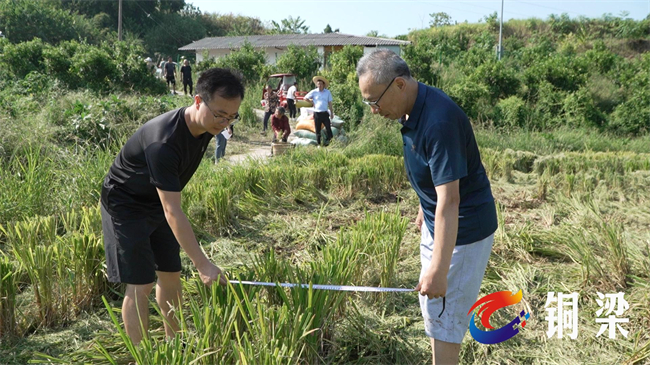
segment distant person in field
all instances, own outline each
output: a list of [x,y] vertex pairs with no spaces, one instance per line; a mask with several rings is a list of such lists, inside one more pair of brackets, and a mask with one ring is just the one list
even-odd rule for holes
[[318,145],[320,146],[320,142],[321,138],[320,133],[322,124],[326,129],[326,140],[323,144],[328,145],[333,136],[331,127],[330,114],[331,112],[331,117],[334,117],[332,102],[333,100],[331,92],[327,89],[328,85],[328,81],[322,76],[314,76],[313,81],[317,87],[316,89],[310,91],[303,99],[313,103],[314,107],[314,115],[315,131]]
[[433,364],[454,364],[458,362],[461,341],[468,330],[470,317],[467,313],[476,300],[491,252],[497,221],[495,203],[470,122],[463,110],[442,91],[419,82],[412,78],[408,66],[399,56],[388,50],[378,50],[365,56],[357,64],[360,93],[373,112],[391,120],[399,120],[403,142],[404,160],[408,178],[419,199],[419,211],[415,222],[421,231],[420,253],[422,266],[419,282],[415,289],[420,293],[420,305],[424,319],[426,336],[431,337]]
[[152,59],[149,57],[148,57],[144,60],[146,64],[146,66],[148,71],[155,75],[156,71],[156,66]]
[[196,268],[203,283],[210,286],[215,280],[224,286],[227,281],[221,269],[208,259],[198,243],[189,221],[181,207],[181,192],[197,169],[213,136],[219,134],[238,118],[238,110],[245,95],[241,77],[228,70],[213,68],[202,73],[197,82],[197,94],[190,106],[170,111],[154,118],[143,125],[130,137],[117,156],[103,182],[101,194],[101,214],[108,278],[110,282],[126,283],[126,287],[122,310],[122,316],[127,334],[137,345],[141,340],[140,319],[146,331],[148,327],[148,297],[153,287],[156,286],[156,300],[165,318],[164,325],[166,336],[171,337],[180,327],[171,309],[181,307],[181,270],[180,247],[186,252]]
[[234,135],[234,130],[233,125],[237,121],[233,121],[229,126],[229,127],[225,129],[220,133],[215,136],[215,163],[218,163],[220,159],[224,157],[228,140]]
[[[189,96],[193,96],[193,90],[192,69],[187,59],[185,59],[183,65],[180,70],[182,77],[183,86],[184,94]],[[187,93],[187,89],[189,85],[189,94]]]
[[287,142],[288,137],[291,132],[289,121],[285,113],[285,109],[282,107],[278,107],[275,112],[271,119],[271,125],[274,133],[273,142],[277,142],[279,136],[282,142]]
[[172,57],[169,57],[167,62],[165,63],[164,70],[164,75],[166,79],[168,88],[171,82],[172,85],[172,94],[176,94],[175,88],[176,82],[176,64],[172,61]]
[[[269,118],[274,114],[277,107],[278,107],[279,101],[278,93],[274,92],[271,86],[267,85],[264,95],[264,98],[266,102],[265,108],[265,112],[263,122],[263,131],[260,133],[265,136],[268,125]],[[278,92],[282,92],[279,89]]]
[[289,108],[289,118],[296,118],[296,108],[295,101],[296,97],[295,94],[297,90],[297,82],[293,82],[295,83],[289,87],[287,91],[287,97],[286,95],[288,110]]

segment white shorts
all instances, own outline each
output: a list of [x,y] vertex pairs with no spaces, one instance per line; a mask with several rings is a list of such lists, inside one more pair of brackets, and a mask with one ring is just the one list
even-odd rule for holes
[[[419,295],[420,305],[424,320],[426,336],[439,340],[452,343],[461,343],[464,336],[468,329],[471,316],[466,315],[477,299],[489,257],[491,253],[494,234],[482,240],[469,244],[455,247],[452,255],[451,262],[447,278],[448,280],[444,311],[440,317],[443,307],[443,298],[430,299],[426,296]],[[433,239],[425,224],[423,224],[420,245],[422,268],[420,280],[428,268],[431,260],[433,245]]]

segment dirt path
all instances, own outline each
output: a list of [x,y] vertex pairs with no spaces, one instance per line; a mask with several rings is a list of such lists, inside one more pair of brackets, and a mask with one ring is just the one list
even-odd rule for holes
[[[253,147],[244,153],[231,155],[226,154],[224,157],[226,160],[232,163],[240,163],[244,162],[249,159],[256,160],[260,160],[264,161],[271,157],[271,144],[260,144],[256,143]],[[263,120],[264,115],[264,111],[258,109],[254,109],[257,117],[260,122]]]
[[232,163],[241,163],[249,159],[256,160],[265,160],[271,157],[271,146],[256,146],[245,153],[232,155],[227,155],[223,157],[227,160]]

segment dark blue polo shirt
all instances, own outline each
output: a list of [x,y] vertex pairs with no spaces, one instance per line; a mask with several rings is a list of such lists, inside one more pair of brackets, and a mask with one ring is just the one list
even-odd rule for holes
[[441,90],[419,83],[417,99],[407,121],[401,120],[403,126],[401,130],[404,144],[404,158],[406,170],[411,184],[418,196],[424,213],[425,222],[433,237],[437,197],[435,186],[459,180],[460,198],[458,232],[456,245],[466,245],[483,239],[494,233],[497,227],[497,219],[494,200],[486,173],[480,159],[479,151],[471,125],[465,113]]

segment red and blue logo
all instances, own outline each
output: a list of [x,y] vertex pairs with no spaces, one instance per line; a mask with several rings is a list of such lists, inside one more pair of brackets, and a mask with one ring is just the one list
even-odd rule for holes
[[[469,328],[472,336],[476,341],[485,344],[496,344],[507,340],[519,333],[519,324],[521,324],[521,328],[525,327],[526,321],[531,315],[523,311],[509,323],[501,328],[495,330],[490,324],[489,319],[492,314],[499,309],[519,303],[522,298],[522,291],[520,290],[515,294],[509,291],[501,291],[490,294],[478,300],[471,308],[468,312],[468,316],[475,308],[481,307],[477,312],[472,315]],[[493,329],[490,331],[483,331],[477,328],[475,321],[475,317],[477,313],[482,325],[487,329]]]

